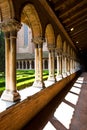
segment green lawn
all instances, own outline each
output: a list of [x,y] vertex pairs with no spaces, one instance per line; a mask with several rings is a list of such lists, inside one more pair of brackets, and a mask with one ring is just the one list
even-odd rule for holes
[[[34,81],[35,77],[34,73],[36,72],[33,70],[17,70],[16,73],[17,80],[17,84],[16,85],[18,90],[19,90],[32,85]],[[0,96],[1,94],[5,88],[5,76],[3,72],[0,72]],[[46,80],[48,76],[48,70],[44,70],[43,73],[43,79]]]

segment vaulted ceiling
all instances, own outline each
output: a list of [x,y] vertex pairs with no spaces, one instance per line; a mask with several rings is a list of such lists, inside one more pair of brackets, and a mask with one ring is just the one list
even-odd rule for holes
[[78,50],[80,54],[86,54],[87,56],[87,0],[47,0],[47,1],[49,5],[52,9],[60,21],[61,23],[62,24],[69,35],[77,49],[77,52]]

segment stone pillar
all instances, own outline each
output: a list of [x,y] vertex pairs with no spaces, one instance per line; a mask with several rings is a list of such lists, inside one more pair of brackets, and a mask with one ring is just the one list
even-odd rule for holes
[[38,68],[39,70],[38,65],[39,56],[38,53],[38,44],[35,44],[35,81],[33,85],[33,86],[37,86],[36,85],[38,81]]
[[59,77],[59,54],[57,52],[57,73],[56,78],[57,82],[59,79],[58,75]]
[[44,88],[45,84],[44,86],[43,77],[43,68],[42,55],[42,49],[43,41],[41,37],[36,37],[38,38],[34,38],[33,41],[35,45],[35,83],[34,81],[33,86],[41,88]]
[[64,54],[63,59],[63,77],[66,77],[67,76],[66,65],[66,56]]
[[31,71],[32,67],[32,63],[31,65],[32,61],[30,59],[29,63],[30,67],[29,68]]
[[43,59],[43,69],[45,69],[45,59]]
[[39,57],[39,66],[38,70],[39,76],[39,83],[41,87],[44,87],[43,76],[43,65],[42,52],[42,44],[40,44],[38,45]]
[[25,62],[25,68],[28,69],[27,63],[27,59]]
[[25,61],[21,61],[22,63],[22,69],[24,69],[24,67],[23,62]]
[[48,81],[55,83],[56,79],[55,78],[55,70],[54,65],[55,67],[54,63],[55,57],[54,49],[49,49],[49,74]]
[[[18,25],[20,24],[16,22],[16,24],[14,20],[11,21],[10,22],[9,20],[10,24],[8,23],[6,26],[5,23],[3,24],[2,28],[4,28],[4,30],[2,29],[5,33],[5,49],[6,55],[5,53],[5,58],[6,64],[5,62],[6,66],[5,64],[6,76],[6,86],[5,90],[1,96],[1,99],[4,100],[11,101],[15,101],[20,99],[20,96],[18,92],[17,93],[16,82],[16,40],[17,32],[16,25]],[[18,29],[18,26],[17,27]]]
[[6,88],[4,89],[9,90],[10,80],[10,67],[9,69],[10,61],[10,32],[6,32],[5,35],[5,75],[6,79],[5,77],[6,81]]
[[63,54],[59,53],[59,74],[57,78],[57,81],[61,80],[63,78],[62,73],[62,55]]
[[18,61],[18,69],[20,69],[20,61]]

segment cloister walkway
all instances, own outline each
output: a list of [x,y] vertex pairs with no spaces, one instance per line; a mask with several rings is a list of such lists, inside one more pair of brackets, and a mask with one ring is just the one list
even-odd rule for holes
[[[7,109],[13,105],[18,103],[19,102],[23,101],[25,99],[29,96],[31,96],[40,91],[41,91],[42,88],[39,88],[31,86],[29,87],[27,87],[19,91],[20,97],[21,95],[21,100],[17,102],[18,101],[14,102],[13,102],[1,100],[1,97],[0,100],[0,113]],[[51,86],[49,85],[53,84],[48,81],[44,81],[46,87]]]
[[63,89],[46,107],[34,118],[22,129],[25,130],[87,130],[87,73],[85,72],[81,74],[79,78],[68,86]]

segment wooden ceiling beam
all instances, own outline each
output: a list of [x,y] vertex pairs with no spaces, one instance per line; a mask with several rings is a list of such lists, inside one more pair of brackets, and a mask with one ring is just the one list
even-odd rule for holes
[[[69,14],[76,11],[77,10],[77,8],[80,8],[80,11],[82,6],[84,6],[85,5],[85,6],[87,5],[86,0],[83,0],[79,3],[72,7],[72,8],[70,8],[69,9],[67,8],[67,10],[65,12],[60,15],[59,15],[60,18],[64,17],[64,16],[67,16]],[[86,4],[86,5],[85,4]]]
[[82,16],[82,15],[87,13],[87,8],[84,8],[84,9],[78,12],[77,14],[77,11],[75,15],[74,13],[71,17],[69,17],[64,20],[63,19],[63,23],[64,23],[68,24],[66,23],[71,22],[76,19],[77,19]]
[[87,20],[87,15],[82,15],[84,16],[80,17],[77,19],[71,22],[66,25],[67,29],[69,27],[73,27],[78,24],[80,23],[78,22],[81,22],[82,20],[82,22]]

